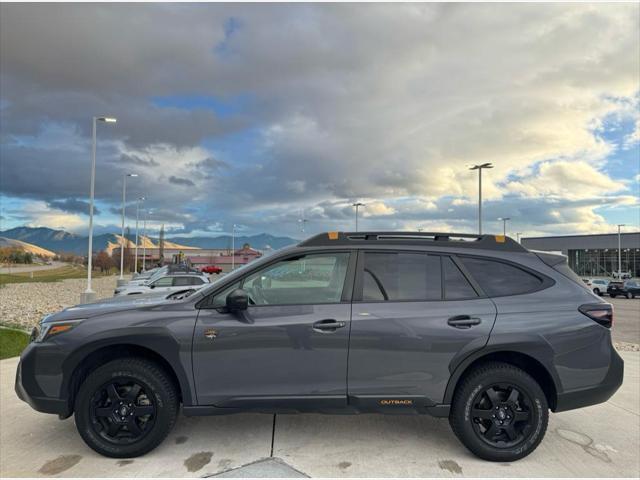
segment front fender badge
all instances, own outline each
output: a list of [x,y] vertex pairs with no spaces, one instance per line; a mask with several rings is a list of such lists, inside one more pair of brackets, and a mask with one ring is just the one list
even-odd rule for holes
[[204,336],[208,339],[215,339],[217,336],[217,332],[216,330],[212,328],[205,329]]

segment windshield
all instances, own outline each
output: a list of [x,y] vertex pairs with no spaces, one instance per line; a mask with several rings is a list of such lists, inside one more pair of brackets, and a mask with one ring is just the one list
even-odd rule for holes
[[159,278],[165,275],[168,270],[167,266],[163,267],[159,269],[149,277],[148,282],[149,284],[158,278]]

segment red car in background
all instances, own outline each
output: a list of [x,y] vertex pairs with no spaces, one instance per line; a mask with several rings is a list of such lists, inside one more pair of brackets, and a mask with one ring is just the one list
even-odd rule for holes
[[214,265],[208,265],[201,268],[201,272],[209,274],[219,274],[222,272],[222,268]]

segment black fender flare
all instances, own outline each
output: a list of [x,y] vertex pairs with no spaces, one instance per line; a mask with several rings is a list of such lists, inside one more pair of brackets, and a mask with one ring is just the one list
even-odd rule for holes
[[[103,348],[111,347],[130,348],[140,347],[150,351],[165,361],[171,369],[178,381],[182,396],[183,403],[188,406],[195,403],[195,393],[192,389],[188,374],[185,368],[191,369],[190,343],[187,350],[181,351],[180,344],[177,339],[161,327],[146,327],[130,327],[103,332],[89,338],[87,342],[67,356],[62,365],[63,377],[61,388],[61,397],[70,400],[69,395],[73,375],[87,357]],[[183,358],[188,360],[188,365],[183,365]]]
[[557,394],[562,393],[562,385],[557,372],[552,363],[555,354],[551,346],[541,335],[516,333],[506,333],[504,334],[492,334],[485,346],[474,350],[470,353],[468,349],[463,349],[450,361],[449,368],[451,375],[444,394],[443,403],[447,405],[451,404],[456,387],[470,365],[482,358],[493,353],[513,353],[530,357],[540,364],[551,377]]

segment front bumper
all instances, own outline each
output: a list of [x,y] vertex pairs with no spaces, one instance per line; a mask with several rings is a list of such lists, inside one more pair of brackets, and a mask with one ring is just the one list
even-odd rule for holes
[[[62,398],[58,395],[54,396],[48,395],[43,389],[38,380],[35,369],[37,358],[37,353],[35,344],[31,343],[25,350],[22,355],[17,369],[15,383],[15,390],[18,397],[27,403],[34,409],[40,412],[60,415],[63,419],[71,415],[72,409],[67,398]],[[56,382],[56,376],[48,376]],[[49,381],[49,385],[53,382]]]
[[607,374],[600,384],[584,389],[576,390],[562,393],[557,396],[557,400],[555,412],[559,412],[593,405],[605,402],[617,391],[622,384],[624,373],[624,362],[616,350],[612,346],[611,351],[611,360]]

